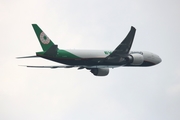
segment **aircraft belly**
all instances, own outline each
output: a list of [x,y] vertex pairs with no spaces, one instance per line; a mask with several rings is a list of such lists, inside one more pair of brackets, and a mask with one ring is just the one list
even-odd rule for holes
[[90,67],[95,68],[99,67],[97,68],[102,68],[106,67],[111,68],[118,67],[124,65],[124,63],[117,63],[119,64],[115,63],[110,63],[102,61],[105,59],[101,58],[99,58],[95,59],[97,58],[82,59],[72,59],[52,58],[43,57],[43,58],[54,61],[60,63],[70,65],[74,65],[79,66],[77,65],[90,66],[88,67],[92,66]]
[[143,67],[152,66],[156,64],[149,61],[145,61],[140,65],[132,65],[130,64],[124,65],[128,67],[128,66],[133,67],[131,66],[136,67]]

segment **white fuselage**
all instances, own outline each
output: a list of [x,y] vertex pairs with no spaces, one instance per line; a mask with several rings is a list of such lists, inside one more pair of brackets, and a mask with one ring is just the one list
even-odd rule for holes
[[[81,58],[104,58],[106,57],[111,53],[113,52],[110,50],[80,50],[68,49],[67,51],[72,53],[76,55]],[[135,53],[142,54],[144,58],[145,61],[148,61],[153,63],[157,63],[161,62],[161,58],[157,55],[153,53],[146,51],[130,51],[129,55],[130,54],[134,54]]]

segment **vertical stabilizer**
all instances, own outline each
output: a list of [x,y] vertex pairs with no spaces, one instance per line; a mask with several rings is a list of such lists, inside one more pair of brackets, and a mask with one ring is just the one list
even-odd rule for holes
[[50,39],[41,29],[37,24],[32,24],[33,28],[40,43],[43,50],[44,51],[46,51],[54,45],[54,44]]

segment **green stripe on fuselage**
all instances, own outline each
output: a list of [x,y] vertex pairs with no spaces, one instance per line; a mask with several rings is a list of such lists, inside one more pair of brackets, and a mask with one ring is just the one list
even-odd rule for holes
[[[53,57],[55,57],[57,58],[68,59],[79,59],[81,58],[65,50],[58,49],[57,51],[57,55]],[[36,52],[37,56],[39,56],[43,57],[44,56],[45,58],[45,53],[44,51],[40,52]],[[51,57],[53,56],[46,56],[47,57]]]
[[72,59],[78,59],[81,58],[65,50],[61,50],[59,49],[57,53],[57,57],[61,58]]

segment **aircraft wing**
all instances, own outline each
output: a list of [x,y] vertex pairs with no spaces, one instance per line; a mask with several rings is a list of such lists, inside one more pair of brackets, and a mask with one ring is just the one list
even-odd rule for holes
[[26,56],[20,57],[16,57],[17,59],[26,58],[35,58],[40,57],[35,55],[33,56]]
[[[78,70],[83,69],[87,68],[85,69],[99,68],[105,68],[108,66],[95,66],[97,65],[93,66],[81,65],[62,65],[58,66],[60,65],[45,66],[38,66],[24,65],[18,65],[20,66],[32,68],[53,68],[51,69],[60,68],[73,68],[77,67],[78,69]],[[117,66],[112,67],[111,65],[109,68],[113,68]]]
[[67,68],[78,67],[76,66],[69,65],[65,66],[35,66],[23,65],[19,65],[22,66],[34,68],[53,68],[51,69],[56,68]]
[[120,58],[125,57],[127,56],[131,48],[135,34],[136,30],[132,25],[131,29],[126,37],[119,45],[118,47],[117,45],[117,47],[110,55],[106,57],[106,61],[111,62],[117,62],[118,59],[118,62]]

